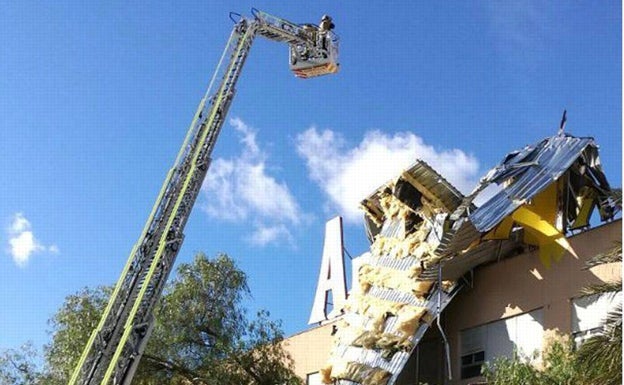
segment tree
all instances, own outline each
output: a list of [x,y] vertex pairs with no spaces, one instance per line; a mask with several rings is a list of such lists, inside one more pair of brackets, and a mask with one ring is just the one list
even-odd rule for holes
[[[576,357],[576,362],[583,376],[582,384],[593,384],[618,385],[622,383],[622,305],[621,303],[608,313],[603,323],[604,325],[603,332],[588,339],[578,350]],[[622,242],[616,242],[613,247],[603,253],[597,255],[587,262],[586,269],[603,264],[622,262]],[[621,276],[619,280],[589,286],[583,289],[582,294],[587,295],[602,295],[623,290]],[[619,201],[621,205],[621,190],[619,190]]]
[[[221,254],[211,260],[200,252],[191,264],[181,264],[174,279],[166,285],[163,295],[155,311],[155,326],[133,383],[147,385],[166,383],[176,385],[247,384],[252,385],[297,384],[301,382],[292,371],[292,361],[279,343],[283,338],[280,322],[270,321],[268,312],[261,311],[251,320],[242,303],[250,294],[246,276],[227,255]],[[32,366],[34,352],[28,350],[10,351],[0,356],[0,383],[56,385],[66,384],[89,337],[106,305],[111,289],[106,287],[85,289],[66,298],[65,302],[49,322],[52,328],[52,342],[44,348],[45,365],[41,374]]]
[[578,384],[579,373],[574,364],[574,356],[573,345],[569,337],[559,334],[554,334],[548,342],[547,346],[542,353],[542,364],[540,369],[536,367],[525,357],[520,357],[516,355],[514,358],[502,357],[494,359],[493,362],[485,364],[482,369],[482,373],[488,384],[493,385],[523,384],[528,385],[574,385]]
[[110,287],[101,286],[94,289],[85,288],[74,294],[67,296],[65,301],[57,312],[48,322],[52,329],[52,342],[44,348],[44,353],[46,365],[41,382],[51,385],[66,384],[76,365],[83,349],[92,332],[97,325],[112,291]]
[[36,351],[29,342],[18,349],[8,349],[0,354],[0,384],[27,385],[39,384],[40,374],[34,362],[36,355]]
[[622,313],[620,305],[617,309],[609,313],[605,322],[605,331],[601,334],[592,337],[585,342],[577,351],[576,358],[580,372],[583,373],[583,377],[579,384],[588,384],[618,385],[622,384]]
[[254,320],[249,320],[241,302],[249,293],[246,276],[229,257],[223,254],[210,261],[204,254],[198,254],[192,264],[182,264],[177,270],[177,276],[168,286],[156,311],[156,324],[139,369],[139,377],[143,384],[161,383],[166,381],[173,384],[253,384],[298,383],[298,379],[290,369],[292,362],[279,343],[283,339],[280,324],[269,320],[269,312],[259,312]]

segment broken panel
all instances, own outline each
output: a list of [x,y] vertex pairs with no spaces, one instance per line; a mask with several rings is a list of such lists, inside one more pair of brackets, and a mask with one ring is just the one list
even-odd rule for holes
[[381,187],[362,203],[367,219],[367,231],[372,242],[369,263],[361,265],[358,272],[359,290],[350,295],[345,308],[345,315],[339,323],[334,345],[328,365],[321,370],[323,382],[330,383],[336,380],[343,384],[393,384],[408,360],[411,353],[430,325],[459,290],[460,286],[453,281],[437,282],[433,279],[421,277],[423,270],[436,264],[440,258],[434,253],[444,232],[445,218],[462,202],[463,196],[451,185],[425,163],[418,161],[396,179]]
[[[612,219],[621,208],[621,202],[615,198],[601,168],[596,145],[592,139],[560,134],[509,154],[484,177],[473,193],[466,197],[424,162],[418,161],[395,178],[382,186],[362,202],[366,231],[371,244],[369,262],[360,266],[358,290],[350,295],[335,340],[327,366],[321,370],[323,382],[327,384],[336,381],[340,384],[394,384],[412,352],[426,331],[461,288],[461,277],[477,266],[524,252],[527,246],[538,246],[543,263],[547,266],[566,251],[575,255],[565,236],[569,231],[588,226],[591,213],[597,208],[603,221]],[[474,206],[473,201],[484,189],[494,183],[503,188],[480,207]]]

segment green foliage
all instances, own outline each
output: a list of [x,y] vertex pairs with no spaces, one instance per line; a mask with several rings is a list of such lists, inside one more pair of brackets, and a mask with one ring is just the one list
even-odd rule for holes
[[[584,269],[589,269],[596,266],[612,263],[622,262],[622,241],[616,241],[611,248],[590,258],[585,264]],[[581,295],[589,295],[602,294],[621,291],[622,287],[622,283],[621,279],[589,285],[581,289]]]
[[586,340],[577,351],[568,337],[560,338],[552,343],[542,354],[542,368],[537,368],[530,364],[526,358],[517,357],[513,359],[507,358],[499,358],[483,366],[482,373],[489,385],[519,384],[530,385],[616,385],[622,384],[622,328],[621,307],[617,307],[609,316],[605,322],[605,332]]
[[604,322],[605,326],[603,333],[592,337],[586,341],[580,347],[576,353],[576,362],[579,372],[583,374],[582,379],[579,383],[589,385],[593,384],[614,385],[618,385],[622,383],[622,309],[621,304],[607,315],[607,317]]
[[575,365],[574,352],[574,347],[573,343],[569,337],[566,336],[553,342],[547,347],[543,353],[543,369],[540,373],[541,380],[543,384],[573,385],[578,383],[579,373]]
[[[247,384],[252,385],[301,384],[292,371],[292,361],[280,344],[283,338],[280,324],[270,320],[268,312],[261,312],[253,319],[249,319],[243,306],[243,300],[250,295],[246,276],[227,255],[222,254],[211,260],[203,254],[198,254],[192,263],[179,265],[175,278],[166,287],[159,304],[155,310],[155,326],[133,383],[144,385],[169,384],[176,385]],[[0,384],[36,385],[57,385],[66,384],[92,331],[96,327],[112,289],[101,287],[94,289],[84,289],[68,298],[50,321],[52,341],[44,350],[45,367],[41,373],[35,366],[36,354],[32,346],[0,353]]]
[[622,286],[621,280],[616,281],[606,282],[591,284],[581,289],[580,294],[584,296],[594,295],[620,291]]
[[[588,385],[596,384],[613,385],[618,385],[622,383],[622,306],[620,303],[616,308],[609,312],[604,322],[604,332],[590,338],[581,345],[576,354],[576,362],[579,372],[583,374],[579,384]],[[591,267],[603,264],[622,261],[622,243],[618,241],[608,250],[595,256],[588,262],[587,266]],[[621,291],[622,284],[621,280],[585,287],[581,293],[588,295],[601,295]],[[621,188],[616,193],[620,207],[621,205]]]
[[612,247],[605,251],[594,256],[587,261],[585,265],[584,269],[589,269],[596,266],[604,264],[611,263],[622,262],[622,241],[614,241]]
[[46,364],[44,380],[46,384],[65,384],[70,376],[88,339],[98,323],[112,290],[108,287],[98,287],[94,289],[85,288],[74,294],[67,296],[62,306],[49,321],[52,331],[52,342],[44,348],[44,352]]
[[0,353],[0,384],[27,385],[31,385],[38,384],[40,374],[34,363],[37,353],[31,344],[27,343],[19,349],[10,349]]
[[518,358],[511,359],[504,357],[497,358],[490,363],[486,363],[482,368],[482,374],[489,385],[501,385],[518,384],[535,385],[539,384],[538,379],[538,373],[532,365]]
[[505,385],[512,384],[535,385],[570,385],[577,384],[578,374],[574,362],[572,345],[568,339],[554,341],[543,353],[542,362],[542,368],[539,369],[535,366],[525,357],[516,357],[512,359],[504,357],[498,358],[491,363],[484,365],[482,373],[489,385]]
[[198,254],[192,264],[179,265],[176,278],[168,286],[156,311],[156,324],[140,366],[138,376],[142,384],[168,383],[175,384],[191,383],[198,384],[216,384],[225,383],[248,384],[298,383],[298,379],[291,371],[292,362],[278,343],[283,339],[280,324],[270,320],[267,312],[259,312],[254,320],[249,320],[242,305],[243,300],[249,293],[246,276],[228,256],[220,255],[211,261],[203,254]]

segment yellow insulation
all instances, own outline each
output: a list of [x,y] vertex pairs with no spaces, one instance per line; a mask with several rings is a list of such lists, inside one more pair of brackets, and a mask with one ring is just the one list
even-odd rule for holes
[[386,385],[391,377],[391,373],[383,369],[379,368],[374,368],[362,382],[362,385]]
[[434,283],[433,281],[416,281],[413,290],[414,295],[415,295],[420,298],[424,298],[429,292]]
[[331,368],[331,379],[347,379],[354,374],[352,369],[349,368],[351,363],[343,359],[340,359],[335,361]]
[[407,271],[407,276],[410,278],[415,279],[419,277],[422,272],[422,268],[420,265],[416,264],[413,264]]
[[328,366],[321,368],[319,372],[320,372],[321,382],[324,384],[332,384],[331,375],[332,367],[333,366],[329,365]]
[[400,259],[411,255],[417,258],[425,260],[431,258],[433,254],[433,247],[424,241],[430,232],[429,225],[423,224],[416,230],[407,235],[405,238],[390,238],[377,235],[371,247],[372,254],[379,256],[389,255],[389,256]]
[[376,332],[370,331],[365,331],[353,342],[353,346],[366,348],[367,349],[373,349],[377,347],[377,344],[381,334]]
[[347,345],[352,345],[357,338],[365,332],[365,330],[361,328],[350,325],[346,322],[338,324],[338,331],[335,336],[334,343],[338,344]]
[[368,217],[372,220],[375,225],[380,226],[383,224],[383,213],[382,213],[369,201],[364,201],[360,206],[360,207]]
[[382,331],[386,320],[389,314],[394,315],[398,312],[401,307],[405,306],[405,304],[401,303],[384,300],[370,296],[353,294],[350,298],[346,306],[349,310],[370,318],[372,321],[371,329],[374,331]]
[[446,207],[443,202],[432,193],[423,185],[416,180],[410,173],[406,171],[400,176],[407,181],[421,193],[423,194],[423,198],[421,200],[423,204],[427,203],[429,206],[437,212],[444,211],[448,212],[452,211],[452,207]]
[[395,329],[399,334],[406,338],[409,338],[414,335],[420,323],[420,319],[425,315],[427,309],[423,307],[413,306],[404,306],[398,311],[397,316],[397,320],[396,324]]
[[412,294],[420,298],[425,297],[433,284],[433,281],[424,281],[416,280],[415,275],[420,274],[421,268],[417,265],[408,270],[402,271],[390,268],[379,266],[372,266],[368,264],[363,264],[359,270],[359,282],[363,293],[367,293],[372,285],[382,288],[395,290]]
[[[434,316],[423,307],[376,298],[367,294],[372,286],[410,294],[420,299],[426,298],[435,282],[419,279],[423,269],[436,263],[441,258],[433,252],[437,246],[426,242],[431,230],[431,220],[439,213],[448,211],[441,200],[428,191],[422,191],[423,187],[410,175],[403,174],[408,181],[422,193],[421,206],[415,211],[391,194],[393,183],[383,187],[372,197],[362,202],[365,213],[377,226],[381,226],[386,219],[393,218],[403,221],[405,231],[394,237],[387,237],[377,234],[371,247],[372,259],[387,256],[399,259],[412,255],[419,260],[406,270],[399,270],[388,267],[364,264],[359,268],[358,275],[359,291],[350,294],[345,310],[358,314],[368,319],[368,324],[352,325],[344,321],[340,322],[334,341],[336,346],[353,346],[365,349],[379,351],[382,357],[389,360],[398,351],[411,351],[413,347],[412,339],[421,324],[426,323],[430,325],[434,320]],[[349,380],[365,385],[386,385],[391,377],[391,373],[380,368],[376,368],[356,362],[352,362],[340,356],[338,349],[330,355],[329,365],[320,370],[321,380],[324,384],[330,384],[339,379]],[[396,317],[395,327],[388,333],[384,333],[386,321],[391,315]],[[443,281],[440,287],[446,291],[453,287],[454,281]],[[418,223],[412,219],[415,215],[428,219]]]
[[[385,193],[381,193],[379,200],[379,204],[384,214],[385,218],[396,218],[407,219],[409,215],[415,212],[421,214],[419,210],[415,210],[410,207],[391,194]],[[433,205],[428,201],[422,197],[421,202],[424,208],[426,216],[432,213],[437,213],[441,211],[437,206]]]
[[386,320],[390,312],[386,312],[381,309],[382,310],[377,312],[372,315],[372,322],[371,326],[372,330],[379,332],[383,331]]
[[440,256],[435,254],[431,254],[428,258],[423,261],[424,265],[425,268],[429,268],[433,266],[441,260],[441,258]]
[[409,352],[413,347],[413,345],[409,338],[390,333],[383,333],[372,331],[365,331],[353,342],[353,346],[369,349],[382,350],[382,356],[387,359],[391,358],[394,353],[400,350]]
[[443,280],[441,284],[441,287],[443,291],[448,292],[450,292],[449,291],[455,283],[455,281],[449,280]]
[[402,350],[408,352],[412,350],[413,346],[412,342],[407,338],[388,333],[385,333],[380,336],[377,342],[376,346],[383,350],[389,351],[392,353],[397,350]]
[[[331,379],[345,379],[360,383],[363,385],[386,385],[391,376],[391,373],[381,368],[373,367],[367,365],[354,362],[346,362],[338,362],[332,367],[331,374]],[[332,382],[323,382],[327,384]]]
[[426,242],[422,242],[417,244],[412,244],[410,250],[410,254],[422,260],[428,260],[432,254],[432,249],[430,245]]

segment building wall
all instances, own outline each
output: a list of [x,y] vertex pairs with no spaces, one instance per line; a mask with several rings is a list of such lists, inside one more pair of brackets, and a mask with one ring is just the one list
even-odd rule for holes
[[289,353],[295,364],[295,373],[304,380],[306,380],[307,375],[318,372],[322,367],[326,366],[333,340],[332,332],[335,322],[330,322],[321,326],[314,327],[303,332],[294,335],[286,339],[283,344],[284,349]]
[[569,238],[569,241],[579,258],[567,254],[549,268],[542,266],[536,251],[521,255],[475,269],[472,288],[462,290],[444,312],[445,330],[450,343],[453,374],[454,379],[450,384],[468,384],[476,380],[460,381],[460,337],[461,331],[509,317],[543,308],[543,330],[557,329],[564,333],[570,333],[572,324],[571,298],[579,297],[579,290],[588,285],[621,277],[621,264],[604,265],[587,270],[583,269],[585,262],[591,257],[612,247],[614,242],[622,239],[621,219]]
[[[621,264],[601,266],[587,270],[583,269],[585,262],[593,256],[612,247],[614,242],[622,239],[621,219],[571,237],[569,241],[579,258],[566,254],[548,269],[540,263],[537,250],[474,269],[473,287],[463,289],[444,311],[442,320],[444,331],[449,341],[453,381],[442,380],[445,372],[442,340],[435,323],[422,341],[427,343],[420,346],[397,381],[398,385],[416,385],[426,372],[430,385],[435,383],[431,378],[440,378],[440,383],[463,385],[479,382],[479,378],[460,380],[460,334],[465,330],[533,311],[539,313],[544,330],[555,329],[570,334],[572,325],[571,299],[579,296],[579,289],[590,284],[621,277]],[[325,366],[331,347],[333,322],[300,333],[288,338],[283,344],[295,362],[295,372],[303,379]]]

